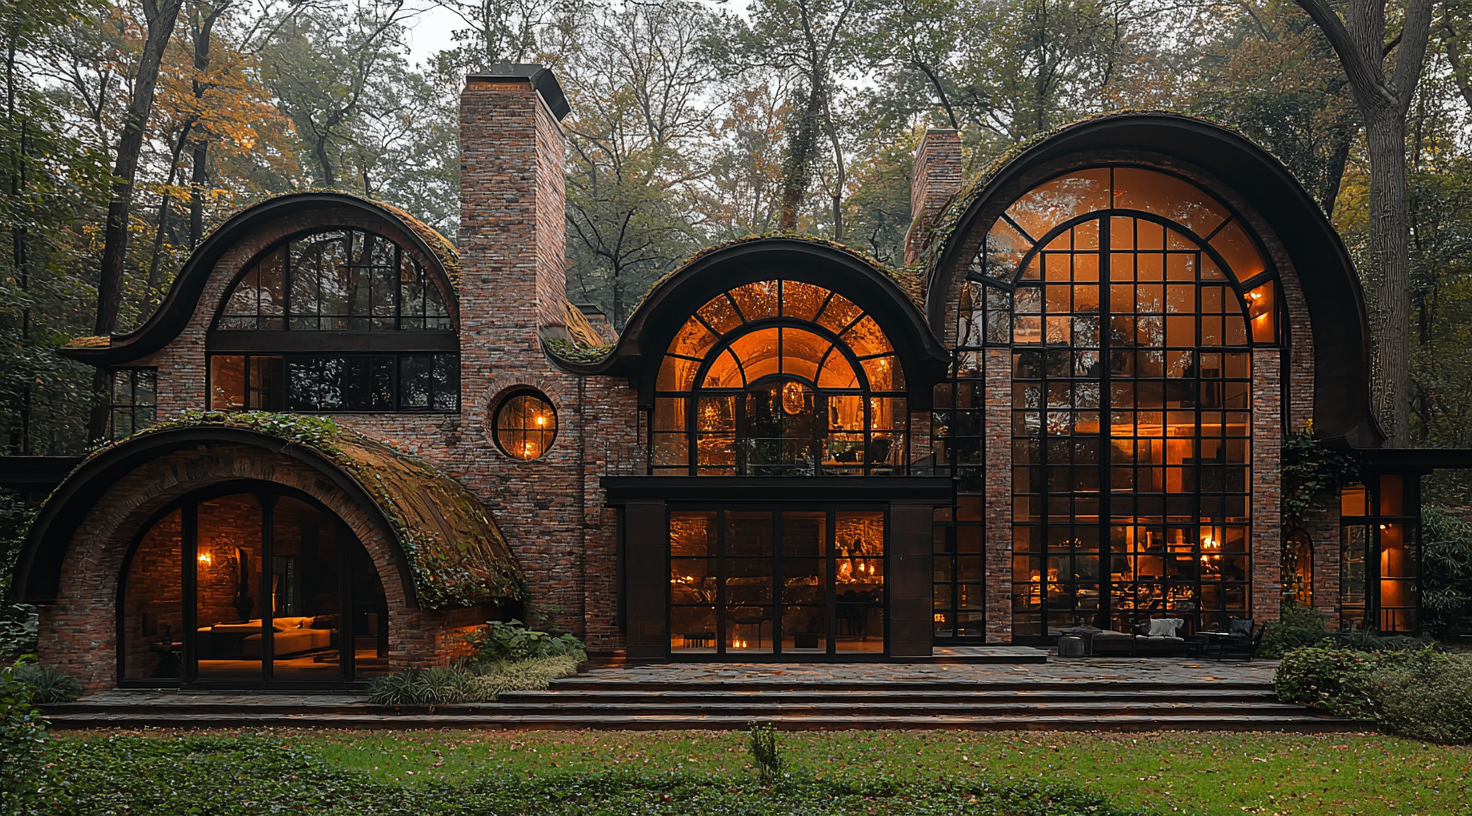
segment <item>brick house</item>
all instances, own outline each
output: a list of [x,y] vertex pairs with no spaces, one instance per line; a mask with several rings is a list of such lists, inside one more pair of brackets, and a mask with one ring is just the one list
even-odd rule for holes
[[[618,336],[566,300],[563,95],[551,71],[532,65],[468,79],[461,98],[461,226],[457,247],[398,209],[337,192],[284,195],[238,212],[198,247],[149,323],[127,335],[79,340],[66,353],[113,372],[116,443],[83,460],[47,499],[23,551],[13,596],[41,607],[43,660],[84,678],[88,685],[343,686],[385,670],[450,660],[465,629],[491,617],[530,616],[580,634],[594,655],[703,660],[929,659],[936,644],[1044,643],[1079,623],[1126,632],[1149,617],[1177,619],[1185,635],[1235,619],[1274,620],[1286,595],[1347,622],[1414,631],[1419,459],[1385,451],[1369,410],[1367,329],[1357,277],[1338,235],[1282,164],[1231,130],[1171,114],[1119,114],[1080,122],[1018,150],[963,189],[958,134],[931,130],[918,149],[905,268],[891,269],[835,243],[784,235],[709,247],[656,284]],[[1305,432],[1383,463],[1336,505],[1285,525],[1279,469],[1286,435]]]

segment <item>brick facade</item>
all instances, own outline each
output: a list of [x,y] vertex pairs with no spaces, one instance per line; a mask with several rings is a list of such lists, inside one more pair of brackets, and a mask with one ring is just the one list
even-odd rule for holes
[[927,131],[917,149],[911,190],[912,222],[905,241],[905,265],[916,265],[937,219],[962,188],[962,152],[959,132],[955,130],[933,129]]
[[[425,458],[475,493],[495,516],[527,580],[530,618],[557,624],[586,638],[591,654],[618,654],[627,643],[618,621],[618,515],[606,502],[601,477],[644,473],[639,396],[624,377],[572,375],[548,358],[543,341],[563,336],[565,307],[565,141],[555,113],[526,76],[470,77],[461,98],[461,204],[458,280],[453,281],[438,257],[419,257],[441,290],[459,336],[461,395],[457,414],[335,414],[340,424]],[[168,454],[138,466],[107,489],[71,539],[57,601],[42,610],[44,659],[99,689],[116,679],[118,581],[130,549],[133,573],[163,576],[178,559],[178,515],[168,517],[145,535],[144,525],[166,505],[200,487],[231,480],[252,480],[301,489],[342,519],[371,557],[389,600],[390,667],[447,661],[461,646],[458,639],[487,612],[479,609],[435,613],[414,609],[394,560],[394,543],[320,473],[299,462],[252,449],[217,446]],[[1284,348],[1257,348],[1253,356],[1252,503],[1252,611],[1260,621],[1276,618],[1280,592],[1279,447],[1283,431],[1306,429],[1313,412],[1312,328],[1296,271],[1271,226],[1225,184],[1181,162],[1155,154],[1117,152],[1066,159],[1016,181],[1017,191],[1075,166],[1113,159],[1167,168],[1221,194],[1260,234],[1282,284]],[[159,368],[159,417],[205,407],[205,357],[208,328],[230,283],[260,254],[288,237],[314,228],[353,227],[381,233],[407,247],[414,245],[401,222],[363,209],[348,211],[324,205],[258,224],[235,241],[214,266],[186,326],[165,348],[131,364]],[[1003,644],[1012,641],[1012,362],[1010,350],[996,347],[969,364],[985,396],[985,640]],[[961,146],[956,131],[931,131],[917,152],[913,198],[914,220],[905,253],[911,263],[961,184]],[[506,395],[528,387],[546,396],[557,412],[557,439],[539,459],[526,461],[503,454],[494,441],[494,413]],[[122,625],[124,665],[132,673],[152,659],[145,648],[181,601],[176,568],[173,580],[157,579],[146,598],[132,578],[122,587],[124,605],[133,613]],[[1338,597],[1338,519],[1333,513],[1305,525],[1314,545],[1315,605],[1332,612]],[[941,269],[950,294],[932,310],[937,338],[954,347],[961,273]],[[912,462],[920,472],[931,457],[931,414],[914,411],[910,420]],[[961,269],[981,242],[980,230],[957,236]],[[214,594],[202,583],[203,603],[222,619],[231,613]]]

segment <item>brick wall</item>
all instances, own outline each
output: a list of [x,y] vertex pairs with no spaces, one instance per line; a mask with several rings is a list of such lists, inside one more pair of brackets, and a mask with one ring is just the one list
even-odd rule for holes
[[958,131],[951,129],[931,129],[926,132],[916,152],[913,181],[911,186],[912,222],[905,241],[905,264],[912,265],[919,261],[920,254],[929,238],[931,228],[946,206],[962,189],[962,150]]
[[1271,348],[1256,348],[1252,354],[1252,422],[1251,571],[1252,575],[1250,605],[1251,615],[1259,624],[1279,618],[1282,589],[1281,574],[1282,534],[1280,513],[1281,485],[1282,394],[1280,350]]
[[[41,606],[41,656],[44,662],[78,677],[89,690],[110,687],[117,675],[117,636],[116,603],[123,564],[132,543],[145,533],[145,524],[169,503],[189,493],[221,482],[246,480],[284,486],[303,491],[342,519],[367,551],[384,590],[389,610],[389,664],[393,669],[449,660],[465,628],[483,620],[484,609],[432,612],[408,607],[406,577],[399,574],[390,533],[375,527],[368,515],[319,471],[300,462],[244,446],[218,445],[169,453],[139,466],[109,486],[71,538],[63,563],[59,595],[53,603]],[[152,621],[124,617],[130,668],[137,665],[137,639],[156,636],[159,622],[173,622],[160,610],[178,596],[168,572],[178,570],[176,521],[168,520],[145,539],[135,569],[148,570],[163,581],[157,589],[142,590],[158,599],[159,610]],[[222,619],[237,619],[234,609],[211,609]],[[251,534],[247,523],[240,532],[244,542]],[[252,616],[259,616],[259,600]]]
[[1012,633],[1012,557],[1013,553],[1012,508],[1012,362],[1010,349],[995,348],[985,350],[985,422],[984,457],[988,468],[985,485],[986,509],[986,640],[990,643],[1010,643]]

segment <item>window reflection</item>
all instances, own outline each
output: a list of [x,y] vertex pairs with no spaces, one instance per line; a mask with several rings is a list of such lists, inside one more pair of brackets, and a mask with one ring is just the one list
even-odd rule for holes
[[903,371],[890,341],[876,321],[843,296],[805,282],[774,280],[742,285],[707,302],[677,331],[659,368],[650,437],[650,472],[707,475],[851,475],[901,473],[905,467],[908,418]]
[[[1248,609],[1250,520],[1251,344],[1277,342],[1277,284],[1261,279],[1268,266],[1245,226],[1225,205],[1184,179],[1145,168],[1107,167],[1079,171],[1052,179],[1019,198],[991,227],[963,285],[959,305],[954,392],[938,402],[932,422],[938,464],[948,465],[958,487],[957,506],[982,496],[980,367],[970,362],[987,346],[1010,347],[1012,355],[1013,635],[1040,638],[1081,622],[1123,630],[1141,617],[1184,617],[1188,631],[1245,615]],[[936,632],[962,635],[962,558],[954,548],[967,523],[957,516],[937,521]]]

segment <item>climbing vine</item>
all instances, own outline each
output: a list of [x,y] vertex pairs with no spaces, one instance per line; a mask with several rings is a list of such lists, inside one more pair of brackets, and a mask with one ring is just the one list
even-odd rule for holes
[[1282,465],[1283,493],[1281,501],[1282,518],[1285,527],[1302,523],[1310,513],[1323,509],[1329,501],[1336,497],[1342,487],[1356,481],[1360,475],[1360,465],[1358,459],[1349,453],[1332,449],[1306,432],[1285,436],[1282,451]]

